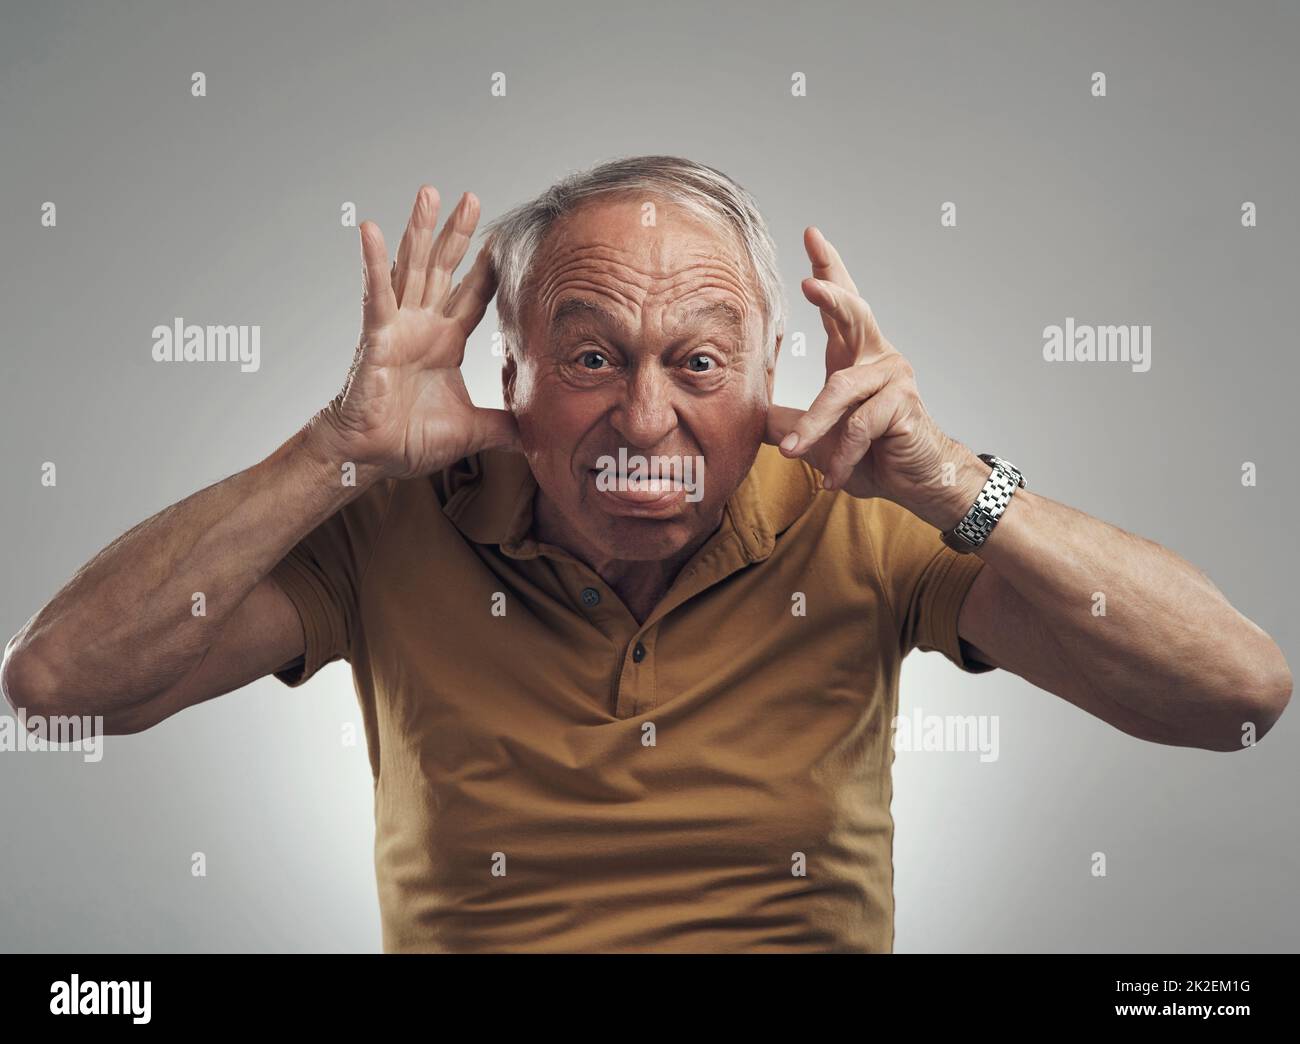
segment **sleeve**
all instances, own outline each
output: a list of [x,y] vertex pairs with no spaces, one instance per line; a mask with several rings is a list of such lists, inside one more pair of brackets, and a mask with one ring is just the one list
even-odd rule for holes
[[301,622],[305,641],[304,655],[273,675],[289,687],[301,686],[326,664],[341,659],[350,660],[355,638],[360,622],[360,589],[364,571],[369,562],[393,490],[375,487],[331,516],[302,538],[268,575],[292,602]]
[[959,611],[972,584],[985,564],[977,554],[958,554],[943,543],[939,530],[890,500],[878,499],[866,502],[870,507],[869,527],[877,572],[898,628],[900,647],[903,657],[914,648],[924,651],[938,651],[962,671],[974,674],[990,672],[995,667],[970,658],[963,650],[958,630]]

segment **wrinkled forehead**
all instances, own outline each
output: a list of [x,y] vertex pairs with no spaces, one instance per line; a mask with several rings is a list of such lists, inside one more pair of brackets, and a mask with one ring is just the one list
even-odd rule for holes
[[535,310],[533,318],[549,323],[558,309],[573,299],[595,300],[608,307],[634,313],[646,307],[672,310],[693,307],[703,298],[729,303],[746,319],[755,318],[761,326],[762,307],[755,274],[737,233],[723,222],[711,220],[674,201],[641,193],[603,196],[583,204],[556,221],[538,247],[530,267],[524,299]]

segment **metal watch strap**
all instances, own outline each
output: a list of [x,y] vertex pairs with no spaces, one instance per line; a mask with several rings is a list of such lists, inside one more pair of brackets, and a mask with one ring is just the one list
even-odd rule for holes
[[1024,477],[1014,465],[992,454],[978,454],[980,459],[991,466],[992,472],[965,517],[952,529],[942,534],[943,543],[958,553],[970,553],[982,545],[1004,512],[1016,489],[1025,487]]

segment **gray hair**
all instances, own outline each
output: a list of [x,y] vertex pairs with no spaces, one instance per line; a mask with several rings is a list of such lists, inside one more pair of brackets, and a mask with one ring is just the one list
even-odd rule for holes
[[555,222],[592,197],[641,191],[683,206],[707,221],[736,234],[752,266],[764,309],[763,337],[767,363],[774,361],[777,340],[784,328],[787,304],[777,266],[775,244],[751,194],[719,170],[675,156],[652,155],[616,159],[564,177],[534,199],[518,206],[486,225],[484,232],[498,281],[496,301],[506,354],[518,356],[522,352],[521,297],[537,249]]

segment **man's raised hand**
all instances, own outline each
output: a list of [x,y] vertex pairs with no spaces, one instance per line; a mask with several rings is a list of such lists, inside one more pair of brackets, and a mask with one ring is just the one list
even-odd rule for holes
[[345,457],[383,477],[410,478],[430,473],[484,448],[518,449],[518,428],[507,411],[474,406],[460,372],[468,336],[481,320],[497,286],[487,250],[481,250],[462,282],[453,288],[452,279],[467,250],[481,211],[475,195],[465,192],[435,238],[440,199],[436,189],[427,184],[419,190],[392,269],[382,234],[375,222],[365,221],[359,226],[364,268],[363,318],[358,348],[343,389],[322,415]]
[[779,446],[786,456],[802,457],[823,473],[825,486],[861,498],[884,497],[900,504],[943,529],[960,517],[980,483],[981,462],[969,450],[946,435],[929,415],[919,394],[913,369],[904,356],[884,337],[867,302],[862,297],[837,251],[814,226],[807,228],[803,237],[814,275],[802,281],[804,296],[819,309],[827,337],[825,386],[806,412],[773,404],[768,415],[766,441]]

